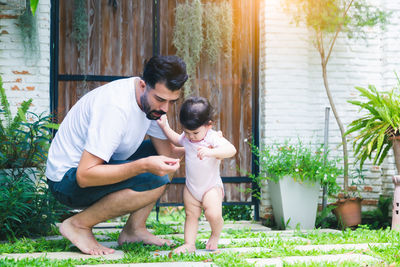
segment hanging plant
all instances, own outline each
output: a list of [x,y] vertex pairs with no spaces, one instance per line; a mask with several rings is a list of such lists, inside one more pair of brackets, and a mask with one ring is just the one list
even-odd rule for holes
[[88,35],[88,17],[86,5],[87,1],[85,0],[74,0],[74,7],[72,27],[72,32],[71,36],[78,48],[79,54],[78,63],[83,71],[86,67],[86,60],[85,62],[86,55]]
[[175,11],[175,24],[173,36],[173,43],[177,51],[177,55],[181,57],[186,63],[189,78],[184,87],[185,97],[191,93],[193,79],[196,75],[197,66],[200,61],[201,53],[205,53],[209,62],[214,65],[222,54],[229,59],[232,53],[233,17],[233,9],[231,4],[228,0],[220,3],[210,3],[202,4],[200,0],[186,0],[186,3],[177,4]]
[[203,44],[203,30],[202,26],[203,20],[202,21],[203,7],[200,0],[196,0],[190,1],[186,0],[185,3],[178,4],[175,10],[175,24],[173,38],[173,43],[177,51],[177,55],[185,61],[188,75],[189,77],[184,87],[185,96],[187,96],[191,93],[192,81],[196,74],[197,65],[200,60],[200,56]]
[[[24,45],[24,50],[25,56],[36,56],[39,52],[39,43],[37,35],[37,24],[36,17],[32,14],[32,8],[26,8],[22,14],[18,18],[18,24],[23,45]],[[30,0],[26,0],[26,7],[30,7]]]
[[223,2],[219,4],[218,5],[218,10],[220,21],[220,26],[222,38],[223,48],[224,57],[231,58],[232,54],[232,49],[233,27],[233,10],[232,6],[230,2]]
[[205,38],[205,42],[204,49],[210,63],[214,65],[221,54],[228,58],[231,57],[232,51],[232,44],[233,22],[233,12],[231,4],[228,2],[222,2],[220,3],[209,3],[205,4],[203,16],[204,24],[205,28],[204,32]]

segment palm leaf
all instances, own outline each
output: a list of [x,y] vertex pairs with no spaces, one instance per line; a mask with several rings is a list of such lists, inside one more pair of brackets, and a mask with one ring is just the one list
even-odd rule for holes
[[373,160],[373,164],[381,164],[388,153],[393,144],[387,138],[395,134],[399,134],[400,122],[400,96],[399,91],[400,85],[400,80],[396,73],[399,85],[399,86],[387,92],[379,92],[374,85],[369,85],[368,88],[356,87],[360,94],[367,101],[347,101],[350,103],[359,107],[360,107],[360,111],[364,111],[365,115],[351,122],[348,129],[345,134],[348,135],[357,132],[356,136],[352,137],[354,154],[361,167],[368,158],[371,159],[372,154],[375,153]]

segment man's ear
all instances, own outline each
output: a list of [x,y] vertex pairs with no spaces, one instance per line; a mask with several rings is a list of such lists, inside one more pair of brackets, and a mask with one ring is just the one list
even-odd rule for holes
[[139,88],[142,93],[146,90],[146,84],[144,80],[140,79],[139,82]]

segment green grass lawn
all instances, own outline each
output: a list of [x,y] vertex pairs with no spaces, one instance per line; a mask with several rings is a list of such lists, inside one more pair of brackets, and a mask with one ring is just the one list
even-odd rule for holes
[[[357,253],[372,256],[382,260],[381,265],[386,266],[391,264],[400,266],[400,234],[389,229],[381,230],[371,230],[366,226],[361,226],[354,230],[347,230],[335,233],[316,230],[305,233],[296,229],[291,236],[300,238],[287,240],[282,234],[275,231],[265,232],[252,232],[246,228],[238,230],[224,229],[222,238],[260,238],[260,241],[226,245],[225,247],[263,247],[269,250],[261,252],[239,253],[228,253],[201,255],[174,255],[170,258],[166,256],[155,257],[150,253],[159,250],[171,250],[168,246],[161,247],[144,245],[139,243],[133,244],[125,244],[117,248],[124,251],[125,255],[122,260],[105,260],[99,259],[77,260],[51,260],[43,258],[35,259],[26,259],[18,261],[11,259],[0,260],[0,266],[72,266],[80,264],[142,263],[149,262],[186,261],[200,261],[211,262],[218,266],[253,266],[245,261],[246,258],[266,258],[296,256],[304,256],[328,254]],[[71,247],[71,243],[65,239],[50,241],[41,238],[36,240],[26,239],[20,239],[12,243],[0,243],[0,254],[11,253],[77,251],[76,247]],[[178,224],[183,225],[183,214],[174,215],[162,214],[158,223],[155,219],[155,214],[151,214],[148,225],[155,233],[160,235],[182,233],[183,226],[177,230],[171,226]],[[355,244],[358,243],[391,243],[386,247],[372,247],[366,250],[348,250],[344,249],[322,252],[317,250],[307,251],[297,250],[294,246],[303,245],[346,244]],[[116,241],[119,233],[103,233],[111,239],[106,241]],[[310,264],[298,264],[294,266],[337,266],[337,264],[331,265],[326,263],[322,264]],[[198,235],[198,239],[209,237],[209,233],[205,232]],[[177,237],[173,237],[178,246],[184,241]],[[360,266],[357,264],[346,262],[341,266]],[[205,248],[205,244],[197,241],[197,248]]]

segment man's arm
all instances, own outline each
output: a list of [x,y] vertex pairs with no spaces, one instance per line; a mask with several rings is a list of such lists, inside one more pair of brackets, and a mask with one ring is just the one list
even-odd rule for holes
[[174,172],[179,168],[179,160],[163,156],[152,156],[127,163],[121,164],[104,164],[104,161],[100,158],[84,150],[81,157],[77,170],[77,182],[80,187],[98,186],[112,184],[120,182],[142,173],[149,172],[161,176]]
[[164,140],[160,139],[150,136],[151,141],[155,148],[158,154],[174,158],[179,158],[179,159],[184,156],[185,151],[183,147],[178,147],[171,143],[168,139]]

